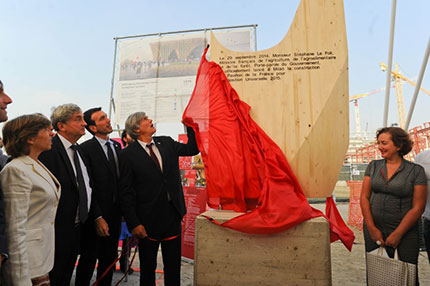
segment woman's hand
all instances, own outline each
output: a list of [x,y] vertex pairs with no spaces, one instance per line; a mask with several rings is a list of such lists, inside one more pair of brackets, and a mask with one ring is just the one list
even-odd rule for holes
[[399,234],[395,231],[393,231],[387,238],[385,242],[385,245],[389,246],[393,248],[397,248],[400,243],[401,239],[402,239],[402,235]]
[[370,206],[371,186],[370,176],[365,176],[363,180],[361,193],[360,198],[360,204],[363,216],[365,222],[371,238],[374,242],[383,247],[384,243],[382,232],[376,227],[374,222],[373,217]]
[[[381,246],[384,246],[386,243],[386,241],[384,241],[382,233],[378,228],[374,227],[370,228],[368,226],[369,233],[371,237],[372,240],[376,243]],[[379,240],[380,244],[377,243]]]

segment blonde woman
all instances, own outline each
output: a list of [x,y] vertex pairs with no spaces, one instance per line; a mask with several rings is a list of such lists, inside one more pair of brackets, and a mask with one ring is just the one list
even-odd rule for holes
[[51,148],[51,140],[53,136],[51,122],[44,116],[40,114],[33,114],[20,116],[6,123],[3,129],[3,139],[6,151],[12,159],[0,173],[1,186],[4,192],[5,210],[7,226],[7,236],[9,244],[9,259],[4,266],[3,285],[16,285],[20,286],[31,285],[50,285],[48,272],[52,269],[54,261],[54,222],[60,194],[60,185],[55,177],[51,173],[38,159],[40,153]]

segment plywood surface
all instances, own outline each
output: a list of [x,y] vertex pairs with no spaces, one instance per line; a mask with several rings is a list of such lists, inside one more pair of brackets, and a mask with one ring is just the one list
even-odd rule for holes
[[[269,235],[252,235],[233,231],[216,225],[199,215],[196,220],[196,240],[194,272],[194,284],[199,286],[228,285],[242,286],[257,285],[331,285],[330,235],[328,222],[322,218],[312,219],[281,233]],[[222,211],[212,211],[202,214],[213,218],[220,222],[233,218],[238,213]]]
[[241,99],[251,106],[251,116],[280,147],[286,156],[307,197],[330,197],[338,177],[349,141],[348,62],[343,0],[302,0],[287,35],[279,44],[269,49],[256,52],[237,52],[229,50],[222,46],[212,34],[210,51],[211,59],[220,64]]

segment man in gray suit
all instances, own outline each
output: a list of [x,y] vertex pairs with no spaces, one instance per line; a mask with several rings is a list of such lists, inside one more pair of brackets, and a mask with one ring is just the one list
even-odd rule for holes
[[[4,210],[3,193],[0,188],[0,268],[2,264],[7,258],[7,244],[5,230],[5,215]],[[8,118],[6,109],[8,104],[13,103],[11,99],[4,91],[4,87],[2,82],[0,80],[0,122],[5,122]],[[7,160],[7,156],[0,152],[0,171],[3,167]]]

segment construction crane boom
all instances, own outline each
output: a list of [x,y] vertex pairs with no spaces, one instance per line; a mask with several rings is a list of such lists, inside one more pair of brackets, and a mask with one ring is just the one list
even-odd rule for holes
[[350,97],[349,101],[351,102],[364,97],[375,94],[381,92],[385,90],[385,88],[380,88],[369,92],[356,95],[350,96]]
[[359,137],[360,135],[361,130],[360,125],[360,120],[359,111],[358,100],[370,95],[372,95],[381,92],[385,90],[385,88],[380,88],[369,92],[356,95],[350,96],[349,101],[354,103],[355,114],[356,130],[356,131]]
[[[412,85],[412,86],[416,86],[416,83],[403,75],[399,72],[398,64],[396,62],[395,64],[395,68],[394,72],[392,69],[391,74],[392,76],[394,81],[394,85],[396,90],[396,96],[398,113],[399,121],[399,126],[402,128],[406,127],[405,126],[406,119],[405,118],[405,113],[404,100],[402,86],[402,80]],[[387,66],[383,63],[381,63],[380,66],[382,71],[386,71],[387,70]],[[430,91],[427,90],[421,87],[420,86],[420,91],[422,91],[430,96]]]
[[[393,77],[398,77],[396,78],[402,79],[402,80],[407,82],[413,86],[416,86],[416,82],[413,81],[405,77],[405,76],[398,72],[394,71],[390,72],[392,73]],[[428,95],[430,96],[430,91],[421,87],[420,86],[420,91],[422,91]],[[381,63],[380,66],[382,71],[386,71],[387,67],[384,63]]]

